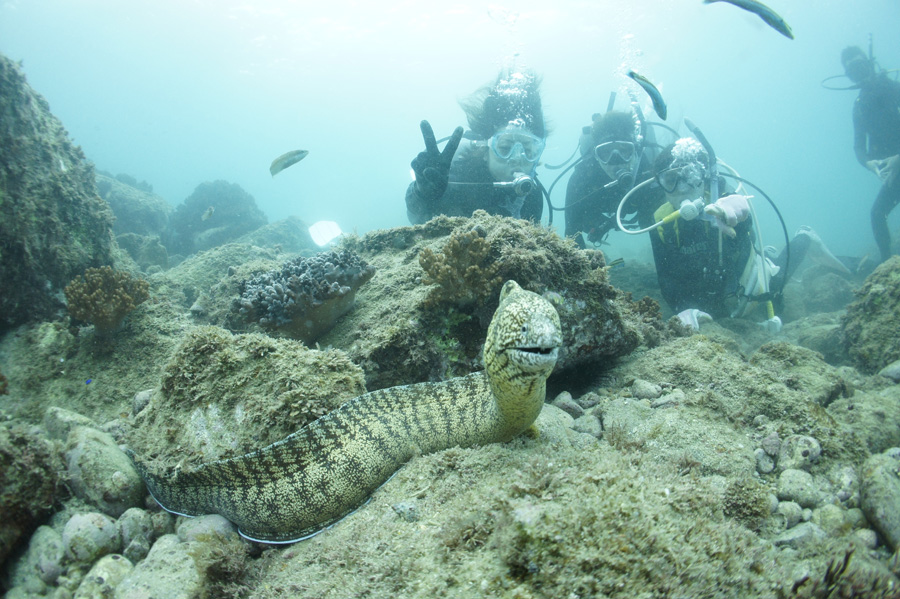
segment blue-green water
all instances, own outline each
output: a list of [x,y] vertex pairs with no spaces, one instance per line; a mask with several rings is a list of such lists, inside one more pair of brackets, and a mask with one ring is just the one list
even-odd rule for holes
[[[705,6],[700,0],[583,1],[490,3],[348,2],[118,1],[7,0],[0,5],[0,52],[23,62],[30,84],[47,98],[53,110],[98,168],[148,181],[174,206],[203,181],[226,178],[248,190],[271,220],[296,215],[310,223],[326,218],[356,232],[407,224],[403,196],[410,177],[409,162],[422,147],[418,120],[428,118],[439,136],[466,122],[456,101],[492,79],[511,61],[542,74],[544,110],[552,129],[543,161],[561,163],[575,148],[581,127],[606,106],[611,92],[640,91],[624,74],[632,67],[659,84],[669,105],[669,123],[678,128],[686,115],[701,127],[722,158],[766,190],[780,206],[791,232],[803,223],[813,226],[836,253],[859,254],[873,250],[868,211],[880,182],[854,162],[850,113],[854,92],[824,91],[819,81],[840,72],[839,53],[847,44],[866,46],[872,33],[876,58],[884,68],[900,67],[900,47],[895,43],[900,7],[896,0],[843,1],[773,0],[768,4],[789,22],[797,39],[790,41],[750,14],[723,2]],[[272,179],[267,168],[274,157],[299,147],[311,151],[304,161]],[[765,242],[781,245],[780,231],[769,209],[760,206]],[[647,247],[646,238],[624,240],[621,234],[609,238],[614,246]],[[563,205],[564,181],[554,191],[554,202]],[[548,186],[555,174],[539,166],[538,172]]]

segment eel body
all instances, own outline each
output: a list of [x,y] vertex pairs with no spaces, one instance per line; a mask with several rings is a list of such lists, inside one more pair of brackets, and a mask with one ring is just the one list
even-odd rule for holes
[[420,383],[370,392],[353,399],[281,441],[240,457],[203,464],[195,470],[164,477],[151,473],[139,459],[134,460],[154,499],[167,511],[188,516],[218,513],[236,524],[244,538],[267,543],[288,543],[302,540],[330,526],[366,502],[369,496],[413,456],[456,446],[463,447],[510,440],[528,428],[538,416],[545,398],[547,378],[555,366],[561,335],[558,314],[548,301],[508,280],[502,290],[500,304],[488,328],[483,357],[486,370],[439,383]]

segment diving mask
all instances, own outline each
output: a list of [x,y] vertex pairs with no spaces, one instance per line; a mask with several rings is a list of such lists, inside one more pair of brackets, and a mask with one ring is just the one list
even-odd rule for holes
[[539,159],[545,147],[545,140],[533,134],[523,127],[516,125],[511,125],[499,131],[489,139],[489,146],[497,158],[506,161],[521,157],[527,162],[536,163]]
[[634,158],[636,151],[635,144],[628,141],[609,141],[595,146],[594,151],[594,155],[598,162],[604,165],[615,165],[628,163]]
[[656,180],[660,187],[667,193],[673,193],[677,190],[682,191],[689,191],[701,187],[705,180],[705,169],[697,168],[702,165],[692,164],[670,168],[660,172],[656,176]]

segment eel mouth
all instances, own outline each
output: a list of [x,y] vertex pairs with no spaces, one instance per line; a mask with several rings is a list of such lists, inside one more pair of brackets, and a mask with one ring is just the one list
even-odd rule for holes
[[524,346],[522,347],[513,347],[506,350],[509,357],[516,365],[524,370],[531,372],[535,372],[542,371],[548,368],[552,369],[555,365],[558,358],[559,350],[559,346]]

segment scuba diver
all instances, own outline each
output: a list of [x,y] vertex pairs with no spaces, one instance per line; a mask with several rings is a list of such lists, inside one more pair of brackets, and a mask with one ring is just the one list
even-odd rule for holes
[[[649,148],[643,146],[644,137],[641,133],[641,119],[630,113],[611,110],[602,114],[595,114],[592,125],[584,131],[581,146],[582,160],[576,165],[567,185],[565,212],[565,235],[573,238],[580,247],[586,247],[586,243],[599,244],[603,242],[610,231],[616,228],[616,208],[623,196],[631,190],[636,180],[642,180],[652,175],[652,159]],[[637,211],[642,201],[637,198],[629,204]]]
[[406,191],[407,216],[412,224],[424,223],[436,215],[469,216],[476,210],[481,209],[493,214],[540,221],[543,207],[543,192],[535,177],[535,168],[545,147],[546,130],[543,117],[538,78],[532,74],[517,72],[506,75],[501,74],[493,85],[482,88],[460,103],[466,115],[470,131],[464,135],[462,126],[456,129],[441,152],[429,122],[423,120],[420,125],[426,149],[410,162],[416,177]]
[[871,210],[871,224],[882,262],[891,257],[891,242],[887,219],[888,215],[900,202],[900,181],[897,176],[900,171],[900,83],[888,77],[887,73],[877,71],[874,58],[866,53],[856,45],[842,50],[841,59],[845,74],[860,91],[853,107],[854,149],[858,162],[879,177],[882,183]]
[[[718,189],[724,189],[724,179],[720,178],[715,154],[699,130],[690,123],[689,128],[701,140],[685,137],[666,147],[655,160],[653,177],[639,184],[623,198],[617,211],[617,222],[623,231],[633,234],[649,232],[662,297],[684,324],[698,331],[700,321],[716,318],[742,316],[751,300],[766,303],[767,319],[760,323],[769,332],[781,331],[781,319],[774,313],[786,280],[807,254],[837,271],[847,273],[847,268],[832,255],[812,229],[802,226],[794,238],[773,261],[763,247],[752,214],[751,197],[740,192],[743,187],[720,194]],[[623,207],[640,188],[654,189],[656,210],[639,212],[640,230],[627,229],[620,221]],[[751,185],[729,168],[731,178]]]

